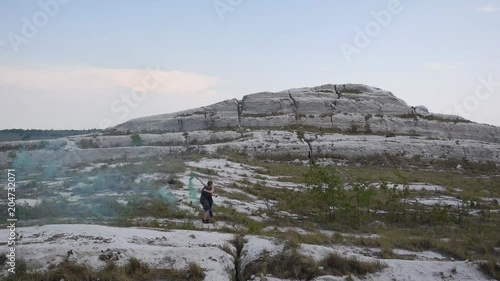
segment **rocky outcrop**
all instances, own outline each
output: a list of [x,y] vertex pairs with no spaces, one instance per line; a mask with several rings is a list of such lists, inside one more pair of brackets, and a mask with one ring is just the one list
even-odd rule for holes
[[[16,229],[23,236],[22,240],[16,242],[16,255],[21,256],[30,267],[42,272],[58,265],[65,260],[80,264],[84,264],[94,269],[102,269],[110,261],[119,266],[124,266],[130,258],[135,258],[153,268],[186,269],[189,263],[195,263],[203,269],[206,281],[218,281],[231,280],[235,273],[235,258],[230,254],[237,251],[230,241],[234,239],[234,235],[225,233],[216,233],[203,231],[175,230],[162,231],[149,229],[142,229],[83,224],[53,224],[49,225],[25,227]],[[5,235],[7,231],[1,230],[0,234]],[[228,252],[222,250],[223,246]]]
[[129,121],[111,129],[111,131],[150,132],[185,132],[208,129],[227,128],[234,128],[239,127],[239,103],[237,99],[231,99],[214,104],[209,106],[172,113],[140,118]]
[[[424,106],[411,107],[389,92],[363,85],[324,85],[319,87],[293,89],[275,93],[265,92],[244,96],[241,101],[234,99],[204,107],[173,113],[134,119],[107,130],[101,134],[74,136],[56,140],[0,142],[0,166],[14,160],[29,163],[28,159],[40,165],[73,165],[111,160],[169,156],[190,153],[210,154],[226,148],[262,158],[280,160],[334,158],[354,160],[373,159],[381,155],[415,162],[421,160],[428,163],[452,160],[500,164],[500,127],[473,123],[456,116],[430,113]],[[19,150],[24,154],[16,158]]]
[[[29,267],[41,273],[66,261],[80,265],[85,265],[95,270],[101,270],[112,261],[115,266],[125,266],[130,258],[135,258],[151,268],[163,268],[185,270],[191,262],[197,265],[204,271],[206,281],[247,280],[284,280],[264,271],[266,261],[280,253],[283,257],[290,257],[290,252],[282,240],[268,236],[246,235],[241,243],[240,251],[233,244],[236,240],[235,235],[219,231],[167,229],[130,228],[83,224],[53,224],[38,226],[29,226],[16,229],[23,238],[16,243],[16,255],[21,256]],[[297,251],[306,258],[307,265],[311,265],[310,260],[316,264],[330,254],[335,254],[341,259],[349,258],[369,262],[382,262],[385,266],[384,270],[363,276],[363,280],[425,280],[429,281],[448,280],[492,280],[479,271],[475,263],[467,261],[457,261],[431,251],[403,251],[407,255],[411,254],[412,259],[382,259],[378,257],[381,249],[374,247],[369,248],[339,243],[328,245],[320,245],[299,243]],[[313,280],[345,280],[342,276],[323,275]],[[9,229],[1,229],[0,234],[6,238],[9,234]],[[324,230],[323,235],[327,237],[335,235]],[[304,260],[297,260],[298,266],[304,266]],[[300,231],[310,233],[298,228],[286,231]],[[449,277],[444,279],[445,271]],[[351,235],[343,233],[346,237]]]
[[473,123],[458,116],[430,113],[425,106],[411,107],[390,92],[364,85],[354,84],[338,85],[329,84],[317,87],[292,89],[274,93],[270,92],[257,93],[244,96],[241,101],[234,99],[224,101],[208,106],[174,113],[134,119],[107,130],[110,134],[123,132],[140,133],[189,132],[198,130],[237,129],[293,128],[298,126],[322,128],[353,133],[411,135],[438,138],[468,139],[500,143],[500,128],[488,125]]
[[[71,137],[67,139],[67,146],[56,150],[39,149],[23,151],[23,161],[32,161],[41,165],[49,165],[54,162],[66,166],[71,166],[85,163],[106,162],[110,160],[133,159],[156,157],[168,159],[168,157],[187,153],[210,154],[216,154],[221,150],[233,150],[245,154],[265,159],[282,160],[330,158],[347,159],[355,162],[367,158],[374,159],[388,157],[393,157],[416,164],[420,161],[429,162],[441,162],[451,159],[474,162],[490,162],[500,166],[500,144],[473,140],[431,139],[426,137],[404,136],[351,135],[328,133],[318,133],[307,131],[302,135],[296,131],[272,130],[249,130],[244,132],[226,131],[200,131],[185,133],[139,134],[143,142],[141,146],[134,146],[130,136],[85,136]],[[10,155],[10,151],[0,152],[0,163],[8,163]],[[92,143],[92,146],[82,148],[82,143]],[[9,147],[9,143],[0,143],[0,151],[4,144]]]

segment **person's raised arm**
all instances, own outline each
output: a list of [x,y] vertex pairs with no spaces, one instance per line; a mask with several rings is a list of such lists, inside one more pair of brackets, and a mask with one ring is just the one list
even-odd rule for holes
[[196,174],[196,180],[197,178],[204,187],[205,185],[205,184]]
[[204,189],[206,188],[202,189],[202,192],[205,192],[214,196],[218,196],[214,193],[214,191],[210,189]]

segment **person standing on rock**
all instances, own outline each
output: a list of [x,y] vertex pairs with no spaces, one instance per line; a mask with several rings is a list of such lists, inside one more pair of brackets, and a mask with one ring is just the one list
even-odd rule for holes
[[213,183],[213,181],[208,181],[206,186],[203,181],[196,176],[196,177],[204,187],[203,187],[200,198],[200,203],[202,204],[204,212],[203,215],[202,222],[205,223],[210,223],[209,218],[213,217],[212,207],[213,203],[213,196],[217,197]]

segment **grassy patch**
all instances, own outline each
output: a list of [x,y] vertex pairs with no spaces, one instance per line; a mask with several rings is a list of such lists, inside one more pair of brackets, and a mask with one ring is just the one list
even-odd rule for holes
[[324,270],[330,274],[343,276],[348,274],[363,275],[376,272],[381,270],[387,266],[378,261],[373,262],[369,261],[362,261],[357,259],[353,257],[344,257],[334,253],[331,253],[319,263],[322,267],[323,265]]
[[339,235],[332,236],[322,233],[318,231],[312,233],[300,234],[296,231],[292,230],[287,230],[283,232],[274,233],[274,236],[279,238],[284,241],[285,244],[290,248],[297,249],[300,244],[328,245],[332,244],[337,243],[344,239]]
[[246,227],[248,233],[260,233],[264,226],[261,222],[256,221],[252,219],[246,214],[241,213],[232,208],[228,208],[220,206],[217,206],[216,210],[217,214],[217,218],[221,220],[229,223],[233,223],[237,225],[241,225]]
[[243,274],[243,280],[249,280],[250,276],[262,274],[264,275],[271,274],[275,277],[287,279],[300,280],[310,280],[318,276],[325,275],[334,275],[341,276],[349,274],[353,274],[359,276],[379,271],[386,266],[379,262],[362,261],[351,257],[345,257],[332,253],[327,256],[319,262],[308,256],[301,254],[295,250],[285,251],[271,257],[267,252],[263,252],[259,258],[249,263],[245,268]]
[[217,191],[217,194],[224,196],[228,198],[237,200],[245,202],[252,202],[254,199],[245,193],[241,192],[228,192],[221,188],[220,187]]
[[488,275],[497,280],[500,280],[500,263],[494,260],[489,260],[491,261],[484,261],[479,263],[481,271]]
[[472,121],[464,119],[459,118],[451,119],[444,118],[434,115],[429,115],[425,116],[419,115],[419,117],[420,117],[427,120],[433,120],[442,122],[461,123],[472,123]]
[[164,279],[171,280],[189,280],[200,281],[204,279],[205,275],[202,268],[194,263],[190,263],[187,268],[182,270],[153,268],[135,258],[130,258],[127,264],[123,266],[118,266],[114,263],[110,262],[101,270],[95,270],[86,265],[73,262],[67,260],[56,266],[51,267],[47,272],[41,273],[27,273],[26,269],[16,268],[16,275],[10,275],[4,280],[9,281],[58,281],[62,280],[69,281],[96,280],[108,281],[115,280],[126,281],[145,280],[143,281]]
[[472,121],[464,119],[459,118],[451,119],[441,117],[434,115],[422,115],[414,113],[406,113],[408,114],[395,115],[395,117],[397,117],[407,119],[411,119],[418,120],[418,118],[424,119],[426,120],[444,122],[455,123],[472,123]]
[[[188,267],[185,274],[184,275],[185,279],[188,280],[199,281],[204,280],[205,276],[205,274],[202,268],[197,264],[193,262],[188,263]],[[183,277],[181,276],[180,276],[181,278]]]
[[6,130],[0,130],[0,141],[10,141],[31,140],[54,139],[66,137],[70,136],[87,134],[103,132],[100,130],[95,129],[87,130],[39,130],[31,129],[27,130],[21,129],[8,129]]
[[195,168],[194,168],[196,172],[201,173],[206,175],[217,176],[218,174],[219,173],[215,170],[208,168],[201,168],[197,167]]
[[[120,204],[114,198],[102,197],[84,199],[82,202],[76,203],[71,202],[63,198],[58,199],[44,200],[40,203],[34,206],[25,206],[17,210],[17,215],[20,220],[24,220],[41,219],[45,220],[69,218],[94,219],[110,218],[118,221],[139,217],[168,218],[185,218],[189,216],[183,211],[178,211],[175,207],[175,202],[171,203],[167,202],[162,198],[159,198],[160,195],[151,195],[144,198],[129,200],[127,204]],[[7,214],[1,215],[0,216],[6,218]]]
[[298,280],[310,280],[320,275],[320,271],[318,265],[312,258],[301,254],[296,251],[292,251],[290,252],[282,252],[274,256],[270,256],[267,252],[262,253],[260,257],[246,265],[243,274],[243,280],[249,280],[252,275],[260,276],[258,274],[265,274],[263,275],[271,274],[275,277]]
[[388,247],[383,247],[379,253],[378,254],[379,257],[383,259],[414,259],[414,256],[401,255],[394,253],[393,249]]
[[411,228],[393,227],[385,229],[381,229],[377,232],[381,237],[369,238],[365,238],[345,237],[347,243],[367,247],[381,247],[384,251],[380,253],[385,258],[391,258],[392,254],[389,250],[395,248],[403,249],[416,252],[423,251],[433,251],[458,260],[493,260],[498,258],[495,249],[500,244],[500,240],[497,236],[498,230],[498,221],[495,220],[489,223],[472,223],[465,227],[460,227],[453,225],[444,225],[431,227],[421,226],[416,226]]
[[368,166],[359,167],[353,166],[348,167],[338,167],[339,175],[344,182],[351,182],[355,180],[366,182],[378,182],[385,181],[400,184],[407,182],[421,182],[438,185],[452,189],[461,189],[460,193],[465,198],[472,198],[476,197],[487,196],[486,192],[492,197],[496,197],[500,196],[500,183],[497,177],[493,176],[478,177],[476,172],[464,172],[440,170],[414,169],[408,169]]
[[246,113],[242,114],[242,117],[247,117],[260,118],[264,118],[272,116],[278,116],[287,115],[286,113],[280,112],[274,112],[274,111],[270,113],[256,114]]

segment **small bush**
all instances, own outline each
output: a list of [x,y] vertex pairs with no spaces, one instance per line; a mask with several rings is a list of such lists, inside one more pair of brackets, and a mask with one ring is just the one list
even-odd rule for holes
[[225,243],[223,246],[219,246],[219,248],[228,254],[234,257],[235,259],[236,257],[236,253],[234,252],[229,244]]
[[99,142],[98,140],[90,139],[81,139],[81,140],[77,142],[77,146],[82,149],[97,148],[99,148]]
[[8,155],[9,158],[14,159],[17,157],[17,151],[13,150],[9,152]]
[[359,126],[355,124],[351,124],[351,126],[349,130],[348,129],[348,133],[353,134],[357,134],[358,132]]
[[6,257],[6,253],[0,253],[0,267],[3,267],[6,263],[8,260],[7,255]]
[[366,123],[364,126],[364,130],[366,134],[372,134],[373,132],[369,123]]
[[488,275],[497,280],[500,280],[500,263],[490,260],[491,261],[480,262],[479,264],[481,271]]
[[390,132],[390,131],[386,133],[385,136],[386,137],[394,137],[397,135],[393,132]]
[[232,243],[235,247],[237,252],[236,255],[239,256],[246,242],[242,235],[235,235],[234,239],[228,242]]
[[407,114],[402,114],[394,116],[397,117],[407,119],[413,119],[417,120],[418,116],[417,114],[413,113],[405,113]]
[[135,146],[139,146],[143,145],[143,141],[140,135],[136,134],[134,134],[129,137],[131,137],[132,145]]
[[203,270],[200,266],[193,262],[191,262],[188,264],[188,268],[186,272],[186,279],[189,280],[196,281],[200,281],[204,280],[205,276],[205,274]]
[[296,134],[298,138],[298,139],[303,140],[304,140],[304,135],[305,133],[303,129],[300,128],[296,130]]
[[141,262],[136,258],[133,257],[128,260],[128,264],[125,265],[125,270],[128,276],[129,275],[135,275],[139,274],[148,273],[150,270],[149,266],[146,264]]

